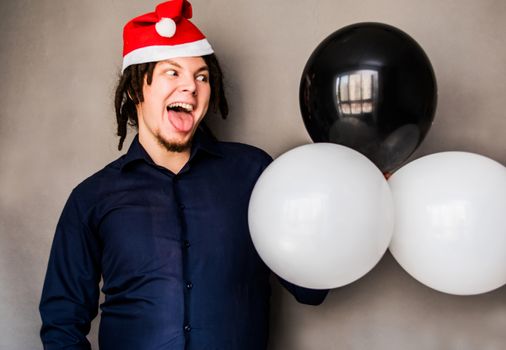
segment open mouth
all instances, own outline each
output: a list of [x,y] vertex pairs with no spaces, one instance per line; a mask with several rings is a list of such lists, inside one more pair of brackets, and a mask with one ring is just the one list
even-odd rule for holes
[[175,102],[170,104],[166,107],[168,114],[169,120],[175,129],[180,132],[188,132],[192,130],[194,123],[194,119],[192,113],[195,107],[191,104],[180,102]]
[[187,103],[177,102],[176,103],[172,103],[167,106],[167,110],[169,111],[182,112],[191,113],[193,110],[193,105]]

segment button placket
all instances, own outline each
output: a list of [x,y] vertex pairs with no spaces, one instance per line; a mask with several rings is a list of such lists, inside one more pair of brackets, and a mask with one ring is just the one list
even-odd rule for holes
[[182,253],[182,283],[184,290],[184,317],[183,328],[184,332],[188,337],[192,328],[190,322],[190,290],[192,289],[193,285],[189,278],[191,269],[188,265],[189,260],[190,248],[192,245],[187,235],[186,218],[186,207],[183,201],[181,186],[183,182],[181,182],[181,174],[177,174],[174,178],[173,186],[176,209],[179,215],[182,227],[181,235]]

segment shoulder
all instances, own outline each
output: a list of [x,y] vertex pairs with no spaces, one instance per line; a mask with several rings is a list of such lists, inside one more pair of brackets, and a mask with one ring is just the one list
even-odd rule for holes
[[118,179],[121,175],[121,167],[122,161],[125,156],[123,155],[86,178],[77,185],[71,192],[70,199],[87,206],[90,206],[100,198],[107,194],[107,192],[112,190],[117,182]]
[[250,183],[254,184],[258,178],[272,161],[271,156],[261,149],[254,146],[236,142],[217,142],[220,157],[214,158],[213,163],[207,163],[215,174],[219,174],[226,177],[231,176],[235,179],[240,179],[242,184]]
[[260,166],[264,168],[272,162],[272,157],[268,153],[261,149],[257,147],[250,145],[242,143],[234,142],[219,142],[220,148],[223,154],[226,159],[233,160],[244,163],[252,165],[256,165]]

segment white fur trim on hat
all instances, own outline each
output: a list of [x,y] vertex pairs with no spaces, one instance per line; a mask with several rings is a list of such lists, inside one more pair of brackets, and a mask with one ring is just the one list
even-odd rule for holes
[[160,61],[178,57],[195,57],[212,54],[214,51],[206,38],[198,41],[178,45],[168,46],[170,45],[151,46],[140,48],[132,51],[123,57],[122,73],[129,65]]

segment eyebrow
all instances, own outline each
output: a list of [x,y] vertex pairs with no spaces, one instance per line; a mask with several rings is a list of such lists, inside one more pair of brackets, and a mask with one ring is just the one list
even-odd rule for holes
[[[161,61],[161,63],[164,63],[172,65],[178,68],[182,69],[182,66],[176,62],[172,60],[169,59]],[[204,65],[197,69],[196,72],[198,73],[204,71],[209,71],[209,67],[205,64]]]

